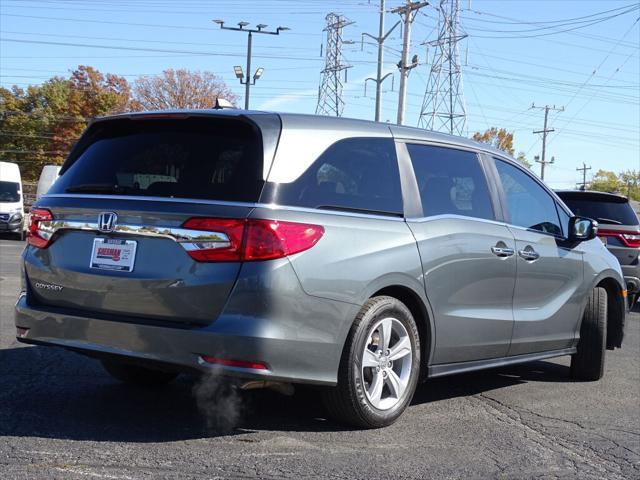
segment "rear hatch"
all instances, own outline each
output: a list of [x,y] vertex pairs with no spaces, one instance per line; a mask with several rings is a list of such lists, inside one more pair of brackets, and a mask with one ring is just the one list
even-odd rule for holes
[[241,263],[232,253],[238,242],[236,227],[248,216],[259,197],[263,184],[263,155],[261,133],[253,123],[238,117],[174,116],[122,117],[96,122],[85,133],[65,164],[60,178],[33,209],[30,245],[25,254],[30,303],[75,312],[87,312],[115,319],[147,319],[194,325],[205,325],[215,319],[223,307],[238,275]]
[[599,223],[598,235],[601,240],[618,259],[621,265],[637,265],[640,248],[640,224],[638,217],[627,199],[621,196],[596,192],[558,192],[559,195],[575,215],[592,218]]

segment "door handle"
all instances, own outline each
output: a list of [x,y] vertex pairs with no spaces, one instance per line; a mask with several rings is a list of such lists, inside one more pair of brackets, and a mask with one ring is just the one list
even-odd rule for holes
[[491,246],[491,252],[495,255],[499,257],[509,257],[513,255],[514,255],[514,249],[506,247],[493,246],[492,248]]
[[519,256],[524,259],[528,261],[534,261],[538,259],[539,259],[540,255],[539,253],[535,251],[532,247],[529,246],[524,249],[518,251]]

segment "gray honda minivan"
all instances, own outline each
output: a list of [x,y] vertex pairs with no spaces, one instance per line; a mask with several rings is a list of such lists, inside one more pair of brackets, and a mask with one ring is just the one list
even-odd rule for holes
[[410,403],[418,381],[428,378],[571,354],[571,376],[579,380],[596,380],[602,377],[606,350],[622,346],[626,292],[619,264],[596,237],[597,222],[574,216],[558,197],[526,169],[501,152],[469,140],[421,130],[358,120],[234,110],[138,112],[98,119],[90,125],[65,162],[58,182],[32,207],[22,286],[15,314],[18,340],[29,344],[59,346],[100,359],[108,372],[125,383],[150,384],[168,382],[181,371],[212,372],[237,379],[243,388],[313,384],[321,387],[328,411],[337,420],[363,427],[382,427],[395,421]]

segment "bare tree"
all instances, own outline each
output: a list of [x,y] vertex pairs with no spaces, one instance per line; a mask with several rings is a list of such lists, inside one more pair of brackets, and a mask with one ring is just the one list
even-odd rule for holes
[[182,109],[204,109],[213,107],[218,97],[223,98],[235,105],[238,96],[234,95],[221,78],[209,71],[192,71],[185,69],[167,69],[159,76],[141,76],[136,79],[133,88],[133,97],[132,106],[134,110],[152,110],[177,108]]

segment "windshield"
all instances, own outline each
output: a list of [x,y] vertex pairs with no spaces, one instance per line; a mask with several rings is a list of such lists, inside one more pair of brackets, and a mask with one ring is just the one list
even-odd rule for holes
[[568,198],[561,196],[566,204],[572,210],[575,215],[587,217],[597,220],[600,224],[637,225],[639,224],[638,218],[628,202],[614,202],[603,200]]
[[120,119],[98,123],[87,132],[81,141],[84,147],[76,158],[70,158],[64,172],[48,193],[77,193],[112,194],[254,202],[258,200],[262,185],[262,148],[260,134],[249,124],[232,119],[188,118],[184,119],[144,119],[138,120]]
[[0,181],[0,202],[16,202],[20,201],[20,188],[19,183],[13,182],[4,181]]

